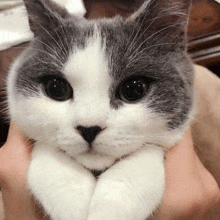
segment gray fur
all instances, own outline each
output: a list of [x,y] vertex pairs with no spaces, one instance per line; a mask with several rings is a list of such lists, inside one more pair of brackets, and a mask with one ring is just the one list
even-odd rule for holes
[[[29,1],[25,1],[27,9],[33,16],[29,18],[32,30],[37,38],[30,47],[24,54],[24,59],[18,69],[18,73],[16,83],[17,92],[21,92],[26,96],[33,96],[38,94],[41,89],[40,80],[42,76],[50,74],[65,77],[61,70],[67,60],[70,53],[74,51],[74,48],[85,47],[87,41],[92,36],[97,26],[103,40],[103,46],[106,42],[106,57],[108,57],[110,65],[109,73],[113,80],[109,93],[111,100],[111,107],[118,108],[123,105],[123,101],[117,98],[116,93],[118,87],[123,80],[130,76],[137,75],[142,75],[148,77],[150,81],[150,86],[147,95],[140,100],[153,110],[167,119],[169,128],[174,129],[180,127],[187,119],[193,103],[193,72],[191,63],[186,52],[186,36],[185,36],[190,0],[162,1],[146,1],[144,10],[141,9],[129,19],[123,19],[120,17],[95,21],[87,21],[83,19],[78,19],[67,14],[65,10],[58,7],[49,2],[45,4],[41,1],[33,0]],[[34,14],[35,8],[39,10]],[[31,7],[35,4],[34,8]]]

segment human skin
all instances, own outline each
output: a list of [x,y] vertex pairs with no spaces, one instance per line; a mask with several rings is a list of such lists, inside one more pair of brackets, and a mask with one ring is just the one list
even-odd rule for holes
[[10,127],[8,137],[6,142],[0,150],[0,185],[2,193],[4,208],[5,219],[10,220],[33,220],[37,219],[31,197],[27,189],[26,184],[26,175],[28,167],[30,161],[31,153],[32,148],[24,134],[21,132],[16,124],[12,123]]
[[[213,176],[207,171],[199,160],[194,150],[190,131],[188,131],[183,140],[171,148],[166,154],[165,166],[166,180],[166,186],[164,198],[160,207],[152,219],[158,219],[169,220],[176,219],[180,220],[189,219],[203,219],[203,217],[211,208],[213,206],[220,202],[220,190]],[[31,155],[32,146],[28,140],[15,123],[12,123],[10,127],[8,138],[6,143],[0,150],[0,185],[2,192],[5,215],[5,220],[38,220],[43,219],[41,214],[36,212],[32,198],[27,189],[26,184],[26,175]]]
[[194,150],[193,143],[190,130],[188,130],[183,139],[177,144],[171,148],[169,150],[166,155],[165,166],[166,185],[165,194],[159,209],[154,219],[171,220],[177,219],[180,220],[202,220],[207,213],[209,213],[212,208],[217,205],[220,205],[220,190],[218,185],[216,181],[209,171],[203,166]]

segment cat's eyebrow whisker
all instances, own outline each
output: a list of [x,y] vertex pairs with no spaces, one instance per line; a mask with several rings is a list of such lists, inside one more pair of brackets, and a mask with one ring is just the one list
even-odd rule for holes
[[[67,57],[68,55],[68,51],[72,51],[71,50],[66,36],[67,34],[66,35],[65,30],[63,26],[61,26],[61,29],[63,33],[63,35],[65,39],[66,45],[68,49],[68,50],[66,53]],[[70,43],[70,45],[71,45],[71,44]]]
[[51,65],[52,64],[59,69],[59,68],[62,69],[62,66],[61,66],[55,62],[51,63],[52,62],[48,62],[43,60],[38,57],[36,58],[39,62],[39,64],[42,63],[46,65],[49,65],[47,64]]
[[36,48],[32,48],[32,49],[43,53],[48,55],[49,56],[53,59],[57,61],[58,63],[59,65],[60,63],[60,68],[62,66],[62,62],[60,60],[59,61],[57,57],[52,54],[49,53],[43,50],[38,49]]
[[180,22],[173,25],[170,25],[159,30],[154,33],[144,40],[135,50],[130,56],[131,57],[135,54],[136,54],[143,44],[144,44],[150,39],[156,35],[167,29],[172,28],[170,27],[174,27],[180,24],[186,24],[184,22]]
[[183,12],[181,9],[178,8],[181,8],[181,3],[177,4],[179,3],[175,3],[174,5],[169,7],[170,8],[164,8],[164,11],[170,12],[171,15],[179,15],[188,16],[188,14]]
[[[142,37],[151,26],[156,20],[158,17],[159,19],[159,17],[163,11],[163,10],[158,14],[160,15],[158,15],[153,19],[152,19],[151,23],[150,23],[139,37],[138,36],[139,32],[140,33],[142,27],[143,27],[145,19],[147,15],[147,13],[145,13],[144,17],[140,26],[139,27],[138,32],[137,30],[136,34],[133,39],[131,43],[130,44],[130,45],[127,50],[128,51],[132,49],[140,38]],[[138,21],[137,24],[138,26]],[[134,29],[135,31],[135,28]]]
[[[137,40],[138,41],[146,32],[150,27],[156,20],[157,19],[163,17],[162,15],[161,17],[161,14],[167,11],[168,11],[168,10],[164,8],[164,9],[160,11],[160,12],[156,17],[152,19],[152,21],[149,25],[143,32],[139,37]],[[177,12],[174,10],[175,11],[171,11],[170,15],[180,15],[181,13],[181,15],[184,13]],[[178,23],[174,24],[174,26],[178,24],[182,24],[181,23]],[[163,15],[166,16],[167,16],[167,14]],[[155,8],[157,6],[156,4]],[[184,15],[186,15],[185,12]],[[159,4],[158,2],[157,4]],[[184,23],[183,21],[182,23]],[[167,27],[169,27],[168,25]]]
[[56,44],[59,48],[61,52],[62,50],[63,52],[61,45],[60,47],[59,42],[57,42],[55,38],[48,32],[50,31],[48,31],[35,19],[34,21],[48,34]]
[[[147,12],[145,15],[139,28],[136,34],[136,35],[132,41],[128,49],[127,50],[128,52],[130,48],[133,49],[135,45],[136,45],[138,40],[145,34],[148,29],[149,31],[149,29],[158,18],[162,16],[160,15],[167,10],[164,9],[160,11],[158,15],[154,18],[153,18],[151,22],[145,29],[138,38],[138,35],[139,33],[144,23],[143,23],[147,15]],[[158,3],[156,3],[155,7],[157,7],[157,4],[160,4]],[[138,21],[137,24],[138,26]]]
[[[57,66],[59,63],[59,67],[62,68],[62,64],[63,65],[61,61],[59,60],[58,59],[56,56],[43,50],[35,48],[36,47],[32,47],[31,50],[35,50],[45,54],[49,56],[49,58],[50,56],[52,60],[53,59],[57,61]],[[16,50],[16,48],[19,49],[27,49],[27,47],[23,47],[17,46],[19,47],[15,47]]]
[[39,136],[37,140],[35,141],[39,143],[41,142],[44,142],[46,140],[50,137],[54,135],[55,131],[52,131],[48,133],[45,135],[44,133],[44,136]]
[[50,51],[57,55],[58,58],[59,56],[56,50],[47,44],[40,40],[36,38],[35,41],[40,43],[44,45],[49,49],[52,50]]
[[145,51],[151,48],[160,46],[169,45],[174,45],[177,43],[160,43],[162,44],[158,44],[150,46],[145,48],[140,51],[139,51],[131,58],[127,64],[126,68],[127,66],[128,68],[131,64],[132,66],[132,63],[137,59],[134,59],[138,57],[136,56],[139,56]]
[[[34,62],[36,63],[31,63],[33,64],[29,65],[24,68],[22,68],[22,72],[23,71],[30,68],[31,67],[41,64],[41,62]],[[21,75],[20,77],[22,77]]]
[[56,26],[55,28],[54,25],[49,15],[49,19],[51,23],[52,27],[56,33],[57,37],[59,38],[59,40],[63,47],[63,50],[60,50],[63,52],[64,56],[65,58],[65,56],[68,57],[68,53],[66,49],[65,48],[64,44],[61,39],[59,34],[56,30]]
[[28,146],[28,148],[32,148],[33,144],[34,146],[35,140],[31,139],[26,139],[25,142],[26,146]]
[[[135,41],[144,23],[144,21],[147,15],[147,12],[144,16],[143,20],[142,21],[141,25],[140,26],[139,23],[140,17],[138,17],[138,22],[137,20],[136,25],[133,30],[131,36],[128,41],[128,43],[126,46],[127,50],[126,48],[126,52],[125,55],[127,52],[128,51],[133,48],[133,44],[135,47]],[[139,25],[139,27],[137,31],[136,31],[136,27]],[[136,32],[136,33],[134,37],[133,36],[133,35],[135,32]],[[131,41],[130,43],[131,38],[133,40]],[[128,45],[129,44],[129,47]],[[133,39],[132,38],[133,37]]]

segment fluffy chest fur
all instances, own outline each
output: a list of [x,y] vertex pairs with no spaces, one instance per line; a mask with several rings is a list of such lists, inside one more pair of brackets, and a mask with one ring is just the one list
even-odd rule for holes
[[[159,203],[162,196],[164,182],[163,163],[164,149],[176,143],[182,136],[189,123],[193,110],[193,72],[191,63],[186,53],[185,36],[189,6],[189,1],[164,2],[146,1],[136,13],[126,20],[119,17],[95,21],[89,21],[72,17],[63,9],[49,2],[33,0],[25,2],[30,18],[30,24],[36,38],[30,47],[20,56],[11,69],[8,80],[8,102],[11,116],[28,136],[36,140],[32,160],[27,178],[30,189],[52,218],[64,220],[73,219],[103,219],[108,212],[109,219],[143,219],[149,216]],[[98,183],[91,174],[90,170],[107,170],[100,176]],[[126,198],[128,207],[121,204]],[[48,187],[52,189],[47,194],[44,190]],[[136,206],[136,210],[129,209]],[[149,194],[148,199],[144,199]]]

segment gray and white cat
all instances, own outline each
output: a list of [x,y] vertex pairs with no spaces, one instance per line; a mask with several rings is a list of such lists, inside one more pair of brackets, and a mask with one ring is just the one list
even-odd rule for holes
[[[27,177],[28,186],[32,194],[44,208],[47,214],[54,220],[145,220],[156,210],[162,199],[165,184],[164,169],[164,151],[181,139],[189,123],[194,110],[193,85],[193,70],[191,62],[186,52],[186,29],[190,4],[190,0],[148,0],[130,17],[126,19],[116,17],[112,19],[88,20],[69,15],[66,10],[49,1],[37,0],[25,0],[31,29],[36,37],[30,47],[16,60],[9,73],[8,82],[8,103],[11,117],[30,138],[36,140]],[[103,171],[98,178],[93,175],[93,171]]]

